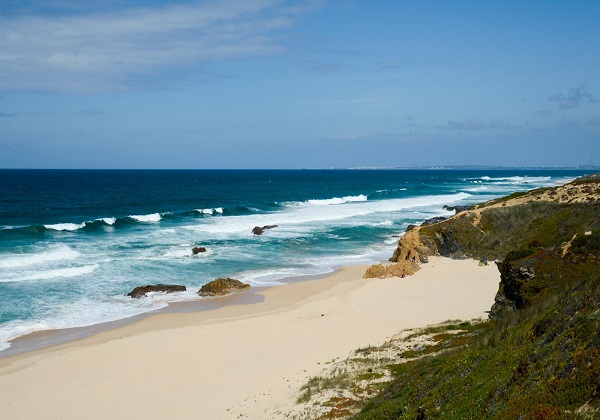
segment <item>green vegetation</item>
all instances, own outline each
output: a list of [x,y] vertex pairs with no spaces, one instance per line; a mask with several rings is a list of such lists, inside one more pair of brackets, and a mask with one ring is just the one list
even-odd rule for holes
[[301,389],[302,393],[297,400],[298,403],[305,403],[309,401],[314,393],[321,392],[325,390],[336,389],[346,389],[353,385],[353,383],[350,379],[350,374],[345,370],[335,372],[331,375],[326,377],[318,376],[310,378],[308,382]]
[[571,182],[571,184],[575,185],[590,184],[594,184],[598,185],[600,181],[600,174],[592,174],[590,175],[578,178]]
[[[422,239],[425,244],[434,242],[442,254],[456,255],[457,249],[465,255],[476,258],[503,259],[499,266],[502,278],[493,320],[480,324],[461,327],[468,332],[455,336],[442,332],[433,335],[434,346],[408,350],[403,355],[411,358],[408,362],[389,365],[393,379],[378,396],[365,403],[356,419],[481,419],[485,418],[562,419],[600,419],[600,203],[591,200],[585,203],[558,204],[553,202],[531,201],[526,204],[485,209],[478,225],[474,225],[472,215],[421,228]],[[598,177],[589,182],[591,188],[597,188]]]
[[594,202],[561,204],[553,202],[529,202],[530,203],[515,206],[491,208],[484,211],[478,226],[473,225],[473,216],[467,216],[420,228],[421,235],[439,244],[441,236],[458,242],[465,255],[473,258],[502,259],[511,251],[518,249],[528,249],[557,247],[571,240],[575,234],[583,238],[586,231],[600,231],[600,202]]

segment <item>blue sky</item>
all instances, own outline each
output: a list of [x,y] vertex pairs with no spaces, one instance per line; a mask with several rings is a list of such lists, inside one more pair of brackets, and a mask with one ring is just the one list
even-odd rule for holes
[[230,1],[100,0],[85,2],[63,0],[5,0],[0,3],[0,168],[301,168],[426,165],[568,166],[600,162],[600,1],[426,1],[276,0]]

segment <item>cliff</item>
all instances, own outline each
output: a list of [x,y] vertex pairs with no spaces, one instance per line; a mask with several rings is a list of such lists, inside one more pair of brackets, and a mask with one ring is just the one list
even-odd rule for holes
[[[501,260],[511,251],[518,249],[540,249],[559,246],[564,247],[578,234],[580,236],[599,227],[598,217],[600,206],[600,176],[592,175],[558,187],[537,189],[526,193],[518,193],[470,207],[445,220],[431,224],[425,223],[418,227],[412,227],[402,236],[390,261],[403,268],[414,257],[417,262],[424,262],[430,255],[439,255],[454,258],[468,258],[494,260]],[[386,274],[397,272],[399,268],[386,266]]]
[[596,175],[576,180],[563,186],[520,193],[471,207],[444,221],[412,229],[403,236],[391,260],[399,266],[416,255],[418,261],[425,261],[428,255],[496,260],[502,279],[488,321],[475,327],[456,345],[449,346],[436,355],[390,366],[395,379],[373,399],[367,402],[357,418],[373,419],[398,418],[600,418],[600,249],[600,178]]

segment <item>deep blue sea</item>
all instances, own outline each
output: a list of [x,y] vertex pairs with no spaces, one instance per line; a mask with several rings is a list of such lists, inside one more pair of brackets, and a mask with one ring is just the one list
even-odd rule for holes
[[[483,201],[514,192],[566,182],[585,173],[581,171],[533,171],[317,170],[178,170],[0,170],[0,350],[7,348],[11,339],[34,331],[90,325],[120,319],[164,307],[171,301],[198,299],[196,292],[201,285],[218,277],[233,277],[256,286],[278,285],[285,277],[328,273],[344,265],[378,262],[390,257],[400,234],[412,223],[418,223],[430,217],[454,214],[442,209],[443,205],[464,205]],[[140,300],[124,296],[135,286],[156,283],[185,284],[189,292],[166,295],[157,294]],[[253,226],[279,225],[260,236],[252,235]],[[208,251],[192,257],[193,246],[204,246]]]

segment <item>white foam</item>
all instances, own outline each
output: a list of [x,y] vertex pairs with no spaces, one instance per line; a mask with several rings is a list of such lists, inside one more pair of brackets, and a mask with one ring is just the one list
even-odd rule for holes
[[132,299],[126,296],[116,296],[112,297],[108,297],[96,299],[83,298],[75,302],[60,305],[55,313],[44,320],[31,320],[27,321],[17,320],[4,323],[0,329],[0,351],[10,347],[9,341],[21,336],[38,331],[67,328],[82,327],[122,319],[168,306],[167,301],[156,298],[150,299]]
[[82,228],[86,226],[85,222],[83,223],[78,224],[70,223],[64,223],[54,224],[44,225],[45,228],[48,229],[59,231],[74,231]]
[[308,200],[304,203],[321,206],[326,205],[335,205],[348,203],[355,202],[363,202],[368,200],[368,196],[362,194],[357,196],[348,196],[340,198],[336,197],[329,199],[318,199]]
[[310,274],[318,274],[317,271],[307,269],[291,268],[279,268],[281,269],[261,270],[251,270],[235,275],[235,277],[246,283],[248,283],[252,286],[270,286],[283,284],[279,281],[285,278],[294,277]]
[[80,256],[80,253],[66,246],[61,246],[56,248],[40,252],[24,254],[3,254],[2,258],[0,261],[0,268],[11,268],[24,267],[37,264],[66,260],[71,260]]
[[57,278],[69,278],[89,274],[96,270],[99,266],[97,263],[92,265],[81,266],[39,271],[32,271],[21,273],[14,277],[1,278],[0,282],[14,282],[38,280],[47,280]]
[[110,218],[106,218],[96,219],[102,221],[106,224],[110,226],[112,225],[116,222],[116,218],[112,217],[108,217]]
[[158,213],[152,213],[154,214],[142,215],[133,215],[127,216],[135,220],[142,222],[159,222],[161,219],[161,215]]
[[389,220],[385,220],[385,221],[373,224],[373,226],[393,226],[393,221]]
[[314,206],[319,206],[338,205],[347,203],[358,202],[363,202],[368,200],[368,196],[362,194],[357,196],[335,197],[328,199],[312,199],[303,201],[286,202],[282,204],[287,207],[293,207],[313,205]]
[[223,210],[224,211],[222,207],[218,207],[218,208],[196,209],[193,211],[206,215],[214,215],[214,213],[223,214]]
[[301,232],[315,228],[321,228],[316,223],[329,224],[345,219],[363,216],[370,216],[376,213],[396,212],[420,207],[439,206],[446,204],[451,204],[470,197],[469,193],[461,192],[457,194],[371,201],[349,202],[343,205],[299,205],[288,207],[278,213],[256,214],[214,219],[191,226],[183,227],[194,231],[214,234],[217,238],[226,237],[232,234],[238,234],[242,236],[252,236],[251,231],[254,226],[279,225],[276,229],[269,230],[267,236],[278,236],[286,232],[291,232],[294,226],[302,225]]

